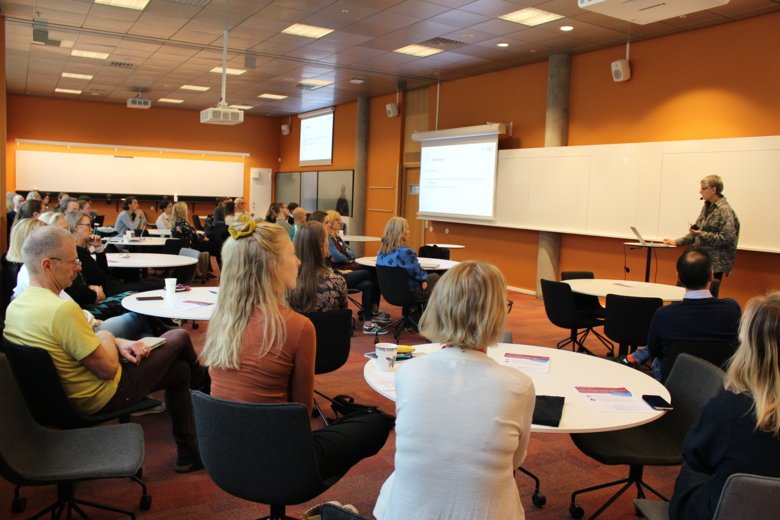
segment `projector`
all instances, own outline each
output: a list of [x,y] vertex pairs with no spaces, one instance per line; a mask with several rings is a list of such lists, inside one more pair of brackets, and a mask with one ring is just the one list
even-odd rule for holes
[[152,106],[152,102],[150,100],[137,96],[138,97],[131,98],[127,100],[126,105],[128,108],[141,109],[148,109]]
[[243,123],[244,118],[244,114],[242,110],[229,108],[226,106],[219,106],[207,109],[200,112],[200,123],[206,124],[234,125]]

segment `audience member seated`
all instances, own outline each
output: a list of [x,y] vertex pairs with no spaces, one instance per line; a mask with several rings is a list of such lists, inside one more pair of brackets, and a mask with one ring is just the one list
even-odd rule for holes
[[325,219],[327,215],[325,211],[319,210],[314,210],[309,216],[307,220],[309,221],[313,221],[324,222]]
[[33,219],[38,218],[43,211],[43,205],[41,201],[37,199],[29,199],[24,202],[19,210],[17,215],[17,219],[31,218]]
[[[245,215],[238,218],[230,228],[231,237],[225,242],[219,293],[201,357],[203,364],[209,367],[212,379],[212,396],[241,402],[268,403],[298,402],[312,410],[316,342],[315,328],[309,320],[285,306],[284,293],[296,287],[299,262],[287,233],[278,226],[264,222],[258,223]],[[348,415],[312,433],[319,469],[323,479],[342,474],[362,459],[377,453],[385,443],[394,421],[392,417],[378,413],[362,412]]]
[[347,287],[344,278],[327,266],[326,259],[328,248],[327,232],[320,222],[306,222],[296,234],[294,242],[295,253],[301,263],[296,286],[287,293],[287,301],[292,309],[301,313],[334,311],[347,308]]
[[443,349],[405,362],[396,371],[397,415],[395,470],[383,485],[374,512],[378,520],[436,519],[443,520],[476,519],[524,519],[524,513],[513,471],[524,462],[529,441],[535,394],[532,380],[520,371],[500,365],[487,355],[487,348],[499,341],[504,330],[507,315],[505,278],[494,265],[467,260],[452,268],[438,282],[420,322],[420,333],[430,340],[443,343]]
[[147,221],[145,214],[140,208],[139,200],[133,196],[128,196],[123,203],[123,210],[118,216],[114,228],[115,232],[120,236],[124,235],[127,231],[132,231],[138,235],[145,228]]
[[37,219],[26,218],[28,219],[18,219],[12,229],[8,249],[3,260],[3,289],[6,301],[10,301],[10,295],[13,290],[14,297],[17,293],[18,277],[23,265],[22,250],[23,245],[27,237],[34,231],[39,228],[46,226],[45,223]]
[[229,226],[232,224],[236,217],[235,203],[233,201],[227,202],[224,207],[224,211],[225,213],[224,217],[225,225]]
[[292,221],[292,238],[294,238],[298,230],[307,220],[307,214],[306,209],[300,206],[296,206],[296,208],[292,211],[291,215]]
[[189,223],[188,216],[188,208],[186,203],[181,201],[175,203],[173,207],[173,214],[175,221],[174,225],[171,229],[173,238],[177,238],[181,240],[182,247],[195,249],[202,252],[208,252],[211,256],[215,256],[219,262],[220,258],[221,240],[217,243],[204,235],[199,234],[195,228]]
[[407,220],[401,217],[393,217],[387,223],[382,237],[380,249],[377,256],[376,266],[401,267],[406,271],[410,288],[415,294],[417,301],[423,302],[427,301],[439,277],[438,273],[428,274],[422,268],[414,251],[405,245],[410,233]]
[[363,310],[363,333],[374,335],[378,334],[383,335],[388,332],[384,327],[390,320],[390,315],[382,311],[379,307],[381,295],[374,270],[355,262],[356,254],[348,244],[344,242],[340,235],[342,223],[340,214],[334,210],[326,211],[323,223],[328,232],[328,247],[332,265],[345,279],[349,289],[358,289],[362,295],[361,306]]
[[300,207],[299,203],[295,202],[291,202],[287,204],[288,215],[287,219],[288,223],[292,226],[294,223],[293,213],[296,209]]
[[245,201],[243,197],[236,197],[233,202],[234,202],[235,208],[235,215],[236,217],[243,214],[247,213],[245,203]]
[[161,213],[156,220],[155,224],[157,229],[169,230],[175,225],[175,218],[172,214],[173,210],[173,204],[165,197],[159,204],[159,208]]
[[68,227],[67,221],[65,219],[65,215],[62,213],[54,211],[47,211],[39,215],[38,219],[48,225],[53,225],[64,228]]
[[634,353],[623,358],[626,364],[640,365],[652,357],[653,374],[656,379],[661,379],[662,361],[673,341],[702,341],[725,342],[736,341],[741,310],[736,300],[714,298],[707,288],[713,279],[712,264],[709,254],[701,249],[692,248],[685,251],[677,260],[677,274],[679,280],[686,290],[682,301],[659,308],[655,313],[650,324],[647,348],[637,349]]
[[107,332],[94,333],[78,306],[57,296],[75,277],[79,270],[75,241],[67,231],[53,226],[46,226],[31,233],[23,247],[24,263],[30,275],[30,287],[8,306],[4,335],[9,341],[47,350],[56,367],[65,391],[75,408],[81,413],[90,414],[112,411],[141,400],[151,392],[164,389],[166,406],[171,418],[178,454],[175,471],[186,472],[202,467],[198,452],[190,396],[190,388],[208,389],[208,373],[198,363],[189,337],[183,329],[165,332],[166,344],[152,351],[141,342],[117,338]]
[[275,223],[284,229],[290,236],[292,238],[293,235],[291,230],[291,226],[287,219],[290,215],[287,205],[285,203],[275,202],[270,205],[265,219],[266,221]]
[[64,195],[60,200],[55,210],[62,213],[67,214],[67,213],[79,211],[79,207],[80,205],[78,199],[69,197],[67,194],[60,194]]
[[[725,391],[711,400],[705,407],[683,442],[683,464],[676,483],[669,511],[671,520],[703,520],[712,518],[726,480],[731,474],[744,473],[775,477],[780,477],[780,362],[780,292],[774,292],[766,296],[753,298],[748,304],[740,326],[739,337],[741,343],[731,361],[725,380]],[[767,512],[767,518],[775,514]]]

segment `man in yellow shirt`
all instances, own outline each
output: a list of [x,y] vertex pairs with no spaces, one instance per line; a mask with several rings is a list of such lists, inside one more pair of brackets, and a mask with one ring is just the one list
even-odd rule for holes
[[7,310],[4,336],[12,342],[46,350],[52,358],[64,389],[75,409],[84,414],[113,411],[139,401],[152,391],[165,389],[166,407],[170,414],[178,455],[175,467],[176,472],[188,472],[202,467],[198,451],[189,388],[208,388],[209,382],[207,370],[199,365],[189,336],[182,328],[165,333],[166,345],[152,351],[141,341],[131,341],[115,337],[106,331],[93,332],[81,310],[75,302],[60,298],[58,293],[71,284],[81,269],[73,237],[66,230],[53,226],[47,226],[37,230],[23,243],[22,256],[30,276],[30,287],[10,304]]

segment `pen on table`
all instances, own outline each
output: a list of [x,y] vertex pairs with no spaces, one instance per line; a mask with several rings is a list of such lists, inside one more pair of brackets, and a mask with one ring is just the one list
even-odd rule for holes
[[218,294],[218,291],[216,290],[209,290],[210,293],[214,294]]

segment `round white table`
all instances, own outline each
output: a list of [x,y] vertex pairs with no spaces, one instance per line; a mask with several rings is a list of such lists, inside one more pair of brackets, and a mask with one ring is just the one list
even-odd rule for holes
[[151,236],[163,237],[167,237],[171,236],[172,232],[170,229],[147,229],[146,232]]
[[[670,393],[661,383],[644,373],[621,364],[598,357],[545,347],[501,343],[488,349],[488,355],[503,365],[506,353],[549,358],[549,369],[547,373],[529,371],[525,372],[533,381],[537,395],[564,396],[565,400],[560,425],[556,427],[532,425],[531,431],[554,433],[589,433],[615,430],[633,427],[651,422],[662,416],[666,412],[653,410],[640,399],[643,394],[659,395],[671,402]],[[631,392],[632,398],[638,400],[643,407],[641,412],[618,411],[601,411],[591,403],[577,389],[576,387],[624,388]],[[388,399],[395,400],[395,370],[409,361],[399,361],[390,372],[379,372],[375,360],[371,359],[364,366],[364,378],[370,387]],[[440,343],[415,346],[414,356],[424,355],[440,348]]]
[[151,253],[110,253],[106,255],[108,267],[121,268],[167,268],[178,267],[196,264],[199,260],[196,258],[180,255],[161,254]]
[[601,297],[606,297],[607,294],[614,294],[624,296],[660,298],[665,301],[682,301],[685,291],[683,287],[647,282],[621,280],[599,279],[572,279],[563,281],[570,285],[573,292]]
[[[427,271],[433,271],[448,270],[458,264],[460,262],[451,260],[433,258],[419,257],[418,260],[422,268]],[[371,267],[376,267],[376,257],[361,257],[354,260],[359,264]]]
[[466,248],[464,247],[466,246],[457,244],[437,243],[428,243],[430,244],[426,244],[426,246],[435,246],[444,249],[461,249]]
[[135,237],[128,240],[124,235],[120,237],[113,237],[107,240],[108,244],[120,245],[128,247],[163,247],[166,242],[167,238],[151,237]]
[[[210,320],[218,294],[218,287],[195,287],[188,291],[177,292],[173,302],[165,301],[165,290],[156,290],[133,294],[124,298],[121,303],[125,309],[141,314],[165,318],[185,320],[205,321]],[[163,297],[159,300],[139,300],[139,297]]]
[[344,235],[340,238],[347,242],[381,242],[381,237],[357,235]]

